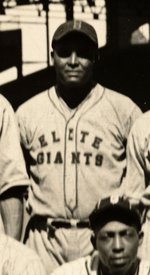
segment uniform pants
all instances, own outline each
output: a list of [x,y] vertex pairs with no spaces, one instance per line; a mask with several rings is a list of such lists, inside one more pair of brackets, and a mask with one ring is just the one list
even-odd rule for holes
[[81,228],[83,229],[75,228],[70,228],[68,229],[64,228],[60,228],[55,230],[54,234],[52,234],[45,229],[42,228],[42,226],[38,226],[33,228],[28,228],[28,232],[27,236],[25,240],[26,245],[35,250],[40,257],[45,267],[48,274],[49,274],[57,267],[62,264],[76,259],[80,257],[90,255],[93,251],[93,247],[90,241],[91,235],[91,230],[88,228]]

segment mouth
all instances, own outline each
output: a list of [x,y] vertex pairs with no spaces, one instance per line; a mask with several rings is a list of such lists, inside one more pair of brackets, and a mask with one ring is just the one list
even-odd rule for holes
[[78,76],[80,74],[77,72],[71,72],[67,73],[69,76]]
[[81,71],[77,70],[66,70],[66,73],[70,75],[76,75],[81,73]]
[[70,72],[66,72],[66,77],[71,80],[78,80],[79,79],[81,75],[80,72],[74,71],[68,71]]

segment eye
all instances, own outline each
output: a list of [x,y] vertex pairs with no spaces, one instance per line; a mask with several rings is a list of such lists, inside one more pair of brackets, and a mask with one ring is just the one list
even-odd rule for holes
[[122,231],[121,234],[122,237],[131,238],[133,238],[135,234],[135,232],[131,230],[124,230],[126,231]]
[[103,233],[99,235],[99,240],[102,241],[108,241],[114,237],[114,234],[110,232],[106,232],[108,233]]
[[71,50],[67,48],[58,48],[60,49],[56,49],[58,50],[56,51],[58,56],[61,57],[66,58],[70,56],[71,54]]
[[86,59],[93,60],[94,56],[94,54],[92,50],[88,48],[84,47],[79,49],[78,48],[77,53],[78,57],[85,58]]

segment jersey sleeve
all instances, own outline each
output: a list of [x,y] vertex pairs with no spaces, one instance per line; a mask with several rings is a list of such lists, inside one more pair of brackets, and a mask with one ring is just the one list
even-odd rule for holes
[[1,194],[10,188],[18,186],[25,186],[29,185],[29,180],[26,171],[25,163],[20,145],[19,134],[18,130],[17,123],[14,112],[10,104],[1,96],[0,100],[2,100],[2,105],[0,109],[0,149],[1,154],[0,155],[0,194]]
[[138,122],[134,124],[128,137],[127,148],[127,166],[126,175],[122,184],[121,188],[123,193],[127,195],[129,197],[140,198],[141,195],[145,189],[146,185],[145,172],[145,163],[144,150],[144,146],[143,131],[141,125],[140,126]]
[[141,116],[142,112],[140,108],[134,103],[132,101],[129,103],[133,105],[132,106],[131,112],[126,122],[125,123],[125,135],[128,139],[128,136],[133,125],[137,119]]
[[[22,109],[24,108],[19,107],[16,112],[16,116],[19,130],[20,137],[20,141],[23,148],[28,150],[28,142],[29,144],[28,135],[30,134],[28,128],[27,124],[28,126],[31,123],[31,115],[30,113],[28,118],[28,114],[27,112]],[[28,119],[29,121],[30,123],[28,123]]]

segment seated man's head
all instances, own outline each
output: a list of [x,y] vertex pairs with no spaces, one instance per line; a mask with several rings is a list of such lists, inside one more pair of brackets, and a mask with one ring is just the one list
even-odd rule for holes
[[103,271],[109,274],[128,274],[132,274],[136,268],[137,264],[137,254],[139,245],[142,243],[143,235],[141,231],[141,219],[140,212],[132,208],[128,200],[124,198],[110,197],[103,199],[96,205],[96,207],[90,216],[90,221],[91,227],[93,231],[92,242],[94,246],[99,252],[100,265]]

